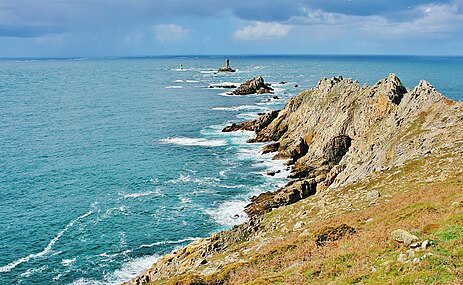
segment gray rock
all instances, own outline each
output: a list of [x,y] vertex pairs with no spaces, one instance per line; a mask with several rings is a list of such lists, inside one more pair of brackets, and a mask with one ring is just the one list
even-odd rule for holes
[[261,76],[257,76],[253,78],[240,85],[237,89],[232,92],[235,95],[241,95],[256,94],[254,93],[261,94],[272,93],[273,89],[269,85],[265,83],[263,78]]
[[366,199],[369,200],[375,200],[379,198],[380,197],[380,193],[378,191],[374,190],[370,191],[366,194]]
[[419,240],[417,239],[419,238],[406,231],[401,229],[394,230],[391,234],[394,240],[406,244],[404,245],[409,245],[415,241]]
[[407,255],[403,253],[399,254],[399,255],[397,259],[398,262],[405,263],[407,260]]
[[430,244],[429,240],[424,240],[421,244],[421,248],[422,250],[426,250],[427,248]]

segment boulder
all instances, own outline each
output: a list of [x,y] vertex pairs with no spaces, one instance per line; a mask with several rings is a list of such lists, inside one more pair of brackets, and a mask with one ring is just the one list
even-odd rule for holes
[[234,95],[238,95],[259,94],[263,94],[272,93],[273,89],[267,84],[266,84],[261,76],[257,76],[249,80],[242,84],[237,89],[232,92]]
[[409,245],[413,242],[417,241],[419,239],[416,236],[406,231],[401,229],[398,229],[390,233],[392,234],[393,239],[401,243],[404,243],[405,245]]

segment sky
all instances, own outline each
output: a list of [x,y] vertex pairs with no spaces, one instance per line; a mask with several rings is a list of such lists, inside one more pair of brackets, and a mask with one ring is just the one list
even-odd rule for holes
[[423,55],[463,55],[463,0],[265,0],[24,0],[0,0],[0,58],[19,57],[85,57],[118,56],[185,55],[299,54],[358,54]]

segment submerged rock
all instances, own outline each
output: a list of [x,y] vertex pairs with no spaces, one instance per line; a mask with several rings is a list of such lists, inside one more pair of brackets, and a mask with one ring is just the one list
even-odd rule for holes
[[237,89],[232,92],[235,95],[241,95],[256,94],[261,94],[272,93],[273,89],[267,84],[266,84],[261,76],[257,76],[253,78],[240,85]]

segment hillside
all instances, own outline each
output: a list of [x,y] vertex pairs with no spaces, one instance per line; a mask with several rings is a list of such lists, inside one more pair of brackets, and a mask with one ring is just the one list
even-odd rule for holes
[[[251,221],[194,242],[161,258],[157,263],[127,284],[400,284],[462,284],[463,278],[463,103],[450,100],[439,94],[429,82],[422,81],[411,90],[404,87],[397,76],[392,74],[372,86],[360,86],[358,82],[340,77],[322,80],[313,88],[290,99],[283,109],[265,114],[255,120],[226,127],[223,131],[252,130],[257,134],[250,142],[268,142],[262,151],[275,153],[274,159],[285,159],[292,168],[292,181],[283,188],[254,197],[246,208]],[[396,230],[403,230],[398,237]]]

